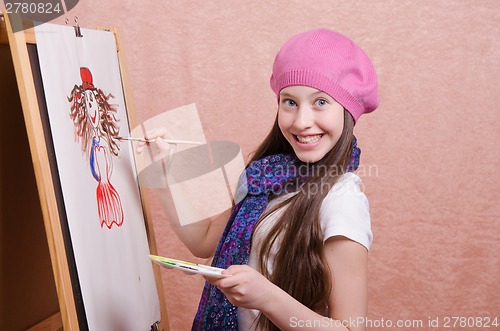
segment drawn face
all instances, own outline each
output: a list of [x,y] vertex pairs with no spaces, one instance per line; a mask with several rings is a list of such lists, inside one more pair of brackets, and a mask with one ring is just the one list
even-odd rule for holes
[[99,106],[94,93],[92,90],[87,90],[84,92],[84,96],[85,108],[91,124],[93,128],[97,128],[99,124]]
[[301,161],[313,163],[322,159],[335,145],[338,141],[343,131],[344,119],[344,111],[343,107],[327,94],[317,89],[305,86],[289,86],[280,91],[280,98],[278,112],[278,124],[282,133],[292,147],[296,155]]

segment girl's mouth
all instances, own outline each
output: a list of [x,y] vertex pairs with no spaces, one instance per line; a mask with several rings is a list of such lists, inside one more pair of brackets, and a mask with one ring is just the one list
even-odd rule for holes
[[302,144],[312,144],[318,141],[322,138],[323,134],[316,134],[318,135],[301,136],[297,135],[293,135],[296,140],[297,141]]

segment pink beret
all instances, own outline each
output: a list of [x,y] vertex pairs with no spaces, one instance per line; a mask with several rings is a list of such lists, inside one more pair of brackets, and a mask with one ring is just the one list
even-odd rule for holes
[[278,97],[281,90],[286,87],[294,85],[302,85],[312,87],[322,91],[329,95],[350,112],[356,122],[362,114],[374,111],[379,106],[378,82],[375,70],[370,60],[364,51],[348,38],[336,32],[325,29],[315,29],[294,36],[285,43],[276,56],[270,81],[271,87]]

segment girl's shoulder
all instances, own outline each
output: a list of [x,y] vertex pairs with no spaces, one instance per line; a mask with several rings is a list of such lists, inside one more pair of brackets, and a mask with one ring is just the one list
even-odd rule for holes
[[362,193],[361,191],[362,185],[362,181],[360,177],[356,174],[352,172],[348,172],[341,175],[337,182],[332,186],[327,196],[334,195],[354,193]]
[[329,190],[322,203],[322,209],[335,210],[364,209],[368,209],[368,200],[362,189],[362,181],[359,176],[351,172],[342,175],[334,185]]
[[373,235],[371,229],[371,223],[368,200],[362,189],[362,181],[360,177],[353,173],[344,173],[330,190],[323,201],[320,211],[320,221],[325,240],[330,237],[339,235],[344,236],[361,244],[369,249],[373,239]]

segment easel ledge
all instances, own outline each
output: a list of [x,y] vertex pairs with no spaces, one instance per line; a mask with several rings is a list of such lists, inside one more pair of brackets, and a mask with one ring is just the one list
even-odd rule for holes
[[[21,24],[20,17],[0,13],[0,44],[9,44],[15,71],[18,82],[19,94],[24,117],[39,197],[45,228],[59,304],[60,312],[33,326],[29,331],[46,330],[48,326],[53,330],[79,330],[79,326],[73,290],[61,225],[57,198],[54,188],[47,147],[44,140],[44,134],[32,69],[28,52],[28,44],[36,44],[36,39],[33,22],[22,20],[24,30],[17,32],[13,32],[10,20],[16,20],[13,24]],[[119,31],[116,27],[109,29],[98,27],[97,30],[104,30],[114,34],[116,43],[124,96],[130,124],[133,128],[137,124],[125,57]],[[154,274],[158,292],[161,320],[158,326],[158,330],[169,330],[166,306],[159,267],[153,264]],[[147,208],[142,208],[145,212],[146,229],[150,251],[153,255],[157,253],[153,224]],[[141,192],[141,200],[143,206],[147,205],[148,198],[145,192]]]

